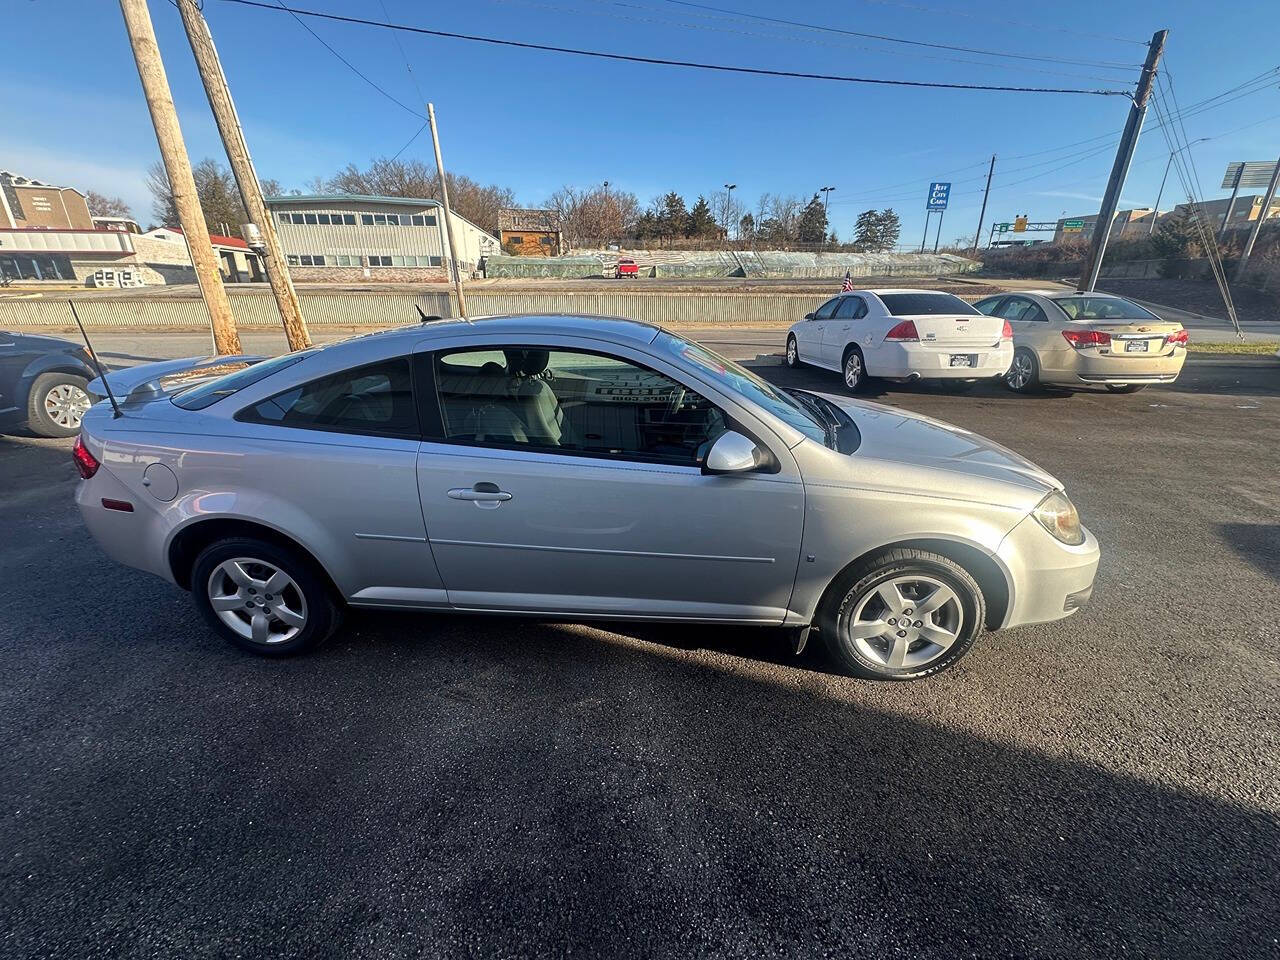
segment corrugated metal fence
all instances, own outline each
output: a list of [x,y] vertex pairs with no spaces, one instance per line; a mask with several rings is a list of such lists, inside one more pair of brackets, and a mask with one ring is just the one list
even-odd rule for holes
[[[749,292],[593,291],[506,292],[477,290],[466,295],[471,315],[527,313],[566,313],[625,317],[659,324],[704,325],[795,321],[829,297],[830,293]],[[444,291],[418,293],[299,293],[307,324],[317,327],[329,325],[383,327],[419,321],[415,303],[428,315],[455,316],[452,295]],[[100,298],[72,296],[81,319],[89,327],[205,327],[209,319],[202,301],[196,298]],[[0,327],[71,327],[75,324],[67,300],[13,300],[0,300]],[[255,293],[239,293],[229,298],[239,327],[277,327],[281,321],[271,296]]]

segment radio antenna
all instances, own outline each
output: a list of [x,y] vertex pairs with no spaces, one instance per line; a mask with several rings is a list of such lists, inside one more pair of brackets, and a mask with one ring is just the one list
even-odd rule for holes
[[68,303],[77,326],[80,331],[99,378],[102,382],[114,412],[113,418],[122,418],[122,412],[110,386],[104,369],[92,345],[85,329],[79,317],[74,302],[69,299]]

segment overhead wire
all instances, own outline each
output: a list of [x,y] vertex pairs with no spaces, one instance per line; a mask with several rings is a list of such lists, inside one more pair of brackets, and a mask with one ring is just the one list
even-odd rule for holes
[[[1075,88],[1056,88],[896,79],[800,72],[615,53],[444,31],[398,23],[390,24],[370,19],[288,7],[280,0],[274,4],[259,0],[222,0],[222,2],[274,11],[284,10],[296,18],[304,16],[338,22],[362,25],[477,43],[617,61],[749,75],[900,87],[1097,96],[1132,96],[1127,90]],[[422,116],[377,88],[403,108],[418,116]]]
[[1000,58],[1067,64],[1080,66],[1105,67],[1128,69],[1140,64],[1109,61],[1088,60],[1029,54],[1021,54],[904,38],[847,29],[744,12],[686,0],[664,0],[670,4],[727,14],[735,18],[757,20],[817,31],[846,35],[905,45],[970,53]]
[[1049,31],[1100,40],[1126,43],[1141,46],[1149,46],[1149,41],[1088,32],[1064,27],[1054,24],[1037,24],[1011,19],[983,16],[963,9],[955,8],[942,9],[898,0],[863,0],[867,2],[896,7],[950,17],[959,16],[998,24],[1002,26],[1016,26],[1042,31]]

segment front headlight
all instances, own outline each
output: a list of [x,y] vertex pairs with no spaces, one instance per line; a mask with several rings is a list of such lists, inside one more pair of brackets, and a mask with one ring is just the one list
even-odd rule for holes
[[1084,541],[1084,532],[1076,509],[1067,496],[1058,490],[1049,494],[1033,511],[1033,516],[1051,535],[1061,542],[1070,545],[1081,545]]

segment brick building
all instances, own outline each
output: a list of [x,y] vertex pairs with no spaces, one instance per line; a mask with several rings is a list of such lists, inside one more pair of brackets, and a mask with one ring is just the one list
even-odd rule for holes
[[95,227],[83,194],[72,188],[55,186],[0,170],[0,228],[21,229],[93,230]]
[[503,252],[516,256],[538,256],[555,257],[564,254],[561,224],[556,211],[545,209],[505,208],[499,211],[499,233]]

